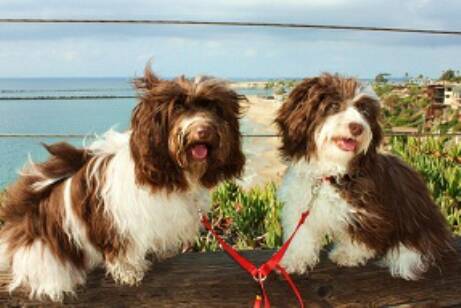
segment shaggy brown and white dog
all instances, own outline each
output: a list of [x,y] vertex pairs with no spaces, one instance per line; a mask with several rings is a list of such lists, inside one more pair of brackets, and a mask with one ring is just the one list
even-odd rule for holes
[[326,234],[333,239],[334,247],[329,256],[331,260],[341,266],[359,266],[374,258],[380,258],[382,264],[388,267],[392,275],[410,280],[418,279],[429,267],[437,262],[451,246],[451,237],[443,217],[432,200],[421,176],[395,156],[383,154],[378,151],[382,138],[382,133],[378,120],[380,108],[379,99],[370,87],[362,87],[358,80],[325,74],[316,78],[306,79],[296,86],[279,110],[275,121],[282,136],[281,155],[291,162],[278,193],[285,205],[281,214],[285,239],[292,233],[302,212],[309,208],[311,214],[294,239],[283,261],[289,272],[303,273],[314,266],[319,260],[319,251],[325,243]]
[[4,268],[10,268],[12,273],[11,291],[21,285],[29,286],[32,296],[40,297],[44,295],[56,301],[62,300],[65,293],[73,293],[76,286],[84,283],[87,272],[102,263],[110,275],[119,283],[131,285],[139,283],[148,267],[146,254],[152,253],[158,260],[180,251],[183,245],[194,242],[200,226],[198,210],[209,211],[211,203],[208,190],[220,181],[240,175],[244,164],[238,122],[240,111],[238,95],[223,82],[209,78],[198,78],[193,81],[180,77],[172,81],[160,80],[147,68],[144,77],[134,82],[140,93],[140,100],[132,113],[131,128],[127,133],[109,132],[86,148],[78,149],[64,142],[46,146],[52,158],[45,162],[26,166],[17,182],[7,189],[7,196],[0,214],[4,224],[0,232],[0,257]]

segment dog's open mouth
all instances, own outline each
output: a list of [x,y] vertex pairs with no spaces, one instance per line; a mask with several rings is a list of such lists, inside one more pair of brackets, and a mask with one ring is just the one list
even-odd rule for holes
[[208,145],[204,143],[196,143],[189,147],[189,152],[191,156],[194,160],[201,161],[206,159],[209,155],[209,145]]
[[358,141],[352,138],[338,137],[336,138],[333,139],[333,140],[338,147],[342,150],[348,152],[355,152],[358,146]]

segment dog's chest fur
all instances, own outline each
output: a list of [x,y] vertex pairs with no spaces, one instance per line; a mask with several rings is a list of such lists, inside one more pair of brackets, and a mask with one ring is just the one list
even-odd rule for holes
[[160,256],[168,254],[180,248],[182,244],[192,243],[198,234],[200,220],[198,214],[199,209],[205,212],[209,211],[211,204],[211,198],[208,190],[199,184],[190,185],[187,191],[170,192],[160,191],[153,193],[148,187],[136,185],[134,163],[130,156],[129,147],[123,147],[114,156],[107,170],[107,180],[101,192],[108,212],[112,218],[119,232],[129,238],[136,248],[142,251],[151,251]]
[[344,232],[349,224],[354,220],[354,215],[356,211],[347,201],[342,198],[337,190],[332,185],[329,181],[323,179],[325,175],[321,173],[317,167],[312,166],[307,163],[297,163],[289,167],[284,177],[278,193],[279,198],[284,204],[282,212],[282,223],[285,228],[290,228],[296,220],[298,220],[303,211],[309,210],[310,214],[306,222],[306,227],[317,232],[332,235]]

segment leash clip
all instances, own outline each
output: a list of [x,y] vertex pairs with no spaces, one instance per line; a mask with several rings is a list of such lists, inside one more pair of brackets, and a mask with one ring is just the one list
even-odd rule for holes
[[267,275],[263,274],[259,271],[258,270],[257,274],[253,275],[253,279],[257,282],[260,283],[264,282],[267,278]]
[[203,225],[203,223],[205,215],[202,210],[201,208],[197,208],[197,213],[199,217],[199,218]]

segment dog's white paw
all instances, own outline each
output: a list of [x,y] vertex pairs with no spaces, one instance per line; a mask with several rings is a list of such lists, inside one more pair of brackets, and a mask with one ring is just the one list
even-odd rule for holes
[[353,250],[350,250],[346,247],[341,247],[341,246],[333,249],[329,254],[329,259],[333,262],[339,266],[344,267],[353,267],[360,266],[366,264],[368,260],[373,254],[362,251],[358,251],[357,249]]
[[292,254],[288,254],[283,257],[281,264],[285,269],[288,273],[299,274],[303,274],[312,269],[319,261],[318,256],[314,255],[308,255],[310,256],[304,255]]
[[132,270],[127,270],[123,271],[120,271],[116,273],[112,273],[112,276],[115,281],[119,284],[131,286],[138,286],[142,280],[144,276],[144,272],[140,271]]
[[139,285],[143,278],[145,272],[148,267],[149,263],[146,261],[145,263],[134,265],[126,263],[115,263],[107,265],[108,272],[113,278],[115,282],[119,284],[131,286],[135,286]]

